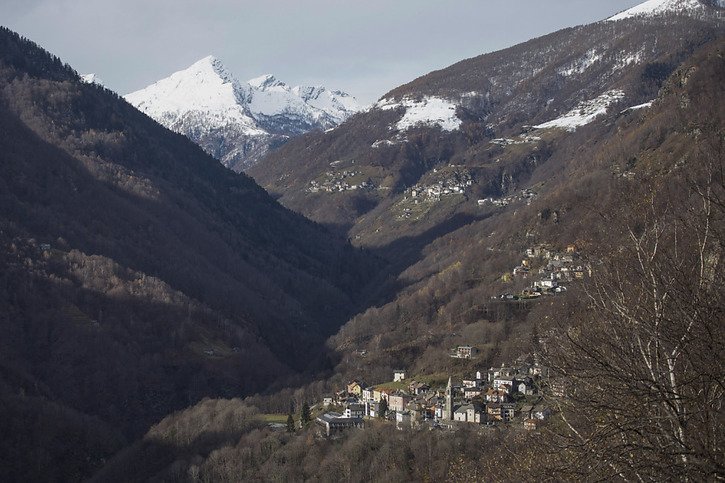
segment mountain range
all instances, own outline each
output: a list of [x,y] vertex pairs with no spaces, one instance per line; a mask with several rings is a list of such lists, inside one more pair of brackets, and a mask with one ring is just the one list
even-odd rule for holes
[[280,145],[288,139],[313,130],[326,130],[334,127],[362,108],[355,98],[341,91],[333,91],[321,86],[288,86],[271,75],[264,75],[244,83],[239,81],[212,55],[200,60],[189,67],[136,92],[124,96],[127,101],[165,126],[190,138],[226,166],[239,172],[250,167],[272,147]]
[[526,188],[540,194],[545,187],[532,182],[535,170],[542,170],[561,144],[576,130],[601,129],[626,109],[644,109],[656,97],[661,84],[686,57],[722,33],[722,9],[707,2],[676,0],[654,0],[598,23],[565,29],[500,51],[481,55],[428,74],[390,91],[370,108],[328,132],[313,133],[294,140],[272,152],[247,172],[291,209],[348,234],[357,245],[382,246],[400,237],[422,233],[460,212],[479,217],[484,211],[477,200],[506,198]]

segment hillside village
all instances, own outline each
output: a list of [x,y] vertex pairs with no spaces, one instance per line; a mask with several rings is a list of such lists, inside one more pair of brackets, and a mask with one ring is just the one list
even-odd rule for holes
[[592,269],[590,265],[583,261],[574,244],[567,245],[565,252],[557,252],[548,245],[544,244],[528,248],[520,264],[514,267],[511,272],[502,275],[502,281],[507,282],[518,280],[532,281],[529,285],[518,293],[507,292],[499,295],[499,299],[509,301],[535,299],[544,295],[560,294],[567,291],[566,283],[592,276]]
[[[327,170],[321,178],[310,181],[306,191],[310,193],[332,193],[361,190],[372,191],[386,188],[379,187],[371,177],[360,169],[355,167],[355,160],[346,161],[340,160],[329,163],[331,169]],[[347,168],[344,167],[345,163],[349,165]]]
[[[465,169],[455,169],[451,172],[445,172],[438,176],[438,179],[428,184],[417,184],[405,191],[404,200],[411,199],[415,204],[425,199],[431,201],[440,201],[441,197],[459,194],[463,194],[473,185],[474,181],[473,177],[469,170]],[[438,174],[438,169],[434,168],[433,173]]]
[[[315,421],[327,437],[351,428],[365,428],[365,422],[373,419],[393,423],[400,429],[456,430],[465,425],[473,425],[484,428],[500,425],[511,427],[518,424],[526,430],[536,430],[547,421],[553,410],[544,400],[541,389],[548,388],[548,394],[555,397],[565,397],[565,389],[561,380],[551,380],[548,368],[539,364],[517,363],[477,372],[458,381],[449,376],[446,384],[439,378],[412,376],[404,370],[394,371],[390,382],[370,386],[360,379],[351,381],[342,389],[317,404],[324,409]],[[548,244],[537,244],[526,249],[520,263],[502,277],[503,282],[527,284],[526,288],[515,293],[508,292],[492,298],[506,302],[530,300],[566,292],[568,283],[591,276],[591,267],[581,256],[576,245],[570,244],[558,251]],[[479,349],[470,345],[458,345],[450,351],[449,356],[456,359],[476,359]]]
[[547,386],[551,395],[564,397],[563,385],[549,380],[549,369],[539,364],[528,364],[524,363],[491,368],[486,371],[479,371],[458,382],[449,377],[446,385],[434,385],[426,381],[426,377],[410,377],[405,370],[394,370],[392,382],[375,385],[369,385],[358,379],[351,381],[336,393],[326,397],[322,402],[323,412],[315,419],[323,435],[330,436],[352,428],[364,428],[366,422],[374,419],[395,424],[398,429],[456,430],[469,425],[474,425],[483,429],[499,425],[510,427],[517,424],[528,430],[536,430],[549,419],[553,409],[544,401],[541,391]]
[[[445,385],[428,377],[411,376],[404,370],[395,370],[391,382],[371,386],[360,380],[354,380],[322,401],[323,413],[316,418],[316,422],[327,437],[350,428],[364,428],[366,420],[374,419],[394,423],[398,429],[456,430],[464,425],[475,425],[484,428],[500,425],[507,427],[518,424],[526,430],[536,430],[547,421],[553,410],[544,400],[541,390],[547,386],[549,396],[565,397],[565,387],[561,380],[551,380],[548,368],[539,364],[516,363],[477,372],[457,382],[450,377]],[[570,244],[559,252],[546,243],[526,248],[522,261],[503,277],[503,282],[526,281],[529,285],[518,293],[505,293],[493,298],[508,301],[530,300],[567,292],[566,284],[591,276],[591,266],[583,260],[575,244]],[[451,350],[449,357],[459,359],[475,359],[478,354],[477,348],[470,345],[460,345]]]
[[476,203],[480,206],[485,206],[490,205],[498,207],[503,207],[515,202],[525,202],[528,206],[537,197],[537,193],[533,189],[526,188],[517,193],[503,197],[498,198],[494,197],[488,197],[483,199],[479,199]]

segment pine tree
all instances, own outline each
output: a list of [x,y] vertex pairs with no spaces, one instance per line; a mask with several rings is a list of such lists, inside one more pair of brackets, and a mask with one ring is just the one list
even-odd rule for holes
[[287,419],[286,424],[287,431],[291,433],[295,432],[294,421],[291,411],[288,415]]
[[305,402],[302,406],[300,413],[300,421],[302,426],[305,427],[310,423],[311,419],[311,415],[310,408],[307,402]]
[[379,415],[377,415],[381,418],[384,418],[388,410],[388,403],[386,399],[382,398],[381,399],[379,405]]

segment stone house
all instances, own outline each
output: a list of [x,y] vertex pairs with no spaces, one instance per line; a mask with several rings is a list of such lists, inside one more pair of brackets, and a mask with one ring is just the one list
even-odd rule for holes
[[473,404],[468,404],[457,407],[454,412],[454,421],[474,423],[480,424],[486,420],[484,408],[479,404],[471,403]]
[[389,410],[394,411],[404,411],[409,402],[411,401],[411,397],[409,395],[402,392],[396,392],[388,396],[388,400]]

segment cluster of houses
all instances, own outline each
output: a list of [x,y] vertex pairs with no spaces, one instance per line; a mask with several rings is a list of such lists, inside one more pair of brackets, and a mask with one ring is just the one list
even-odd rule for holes
[[[546,244],[526,249],[526,256],[518,266],[514,267],[512,273],[514,277],[533,280],[531,286],[518,294],[505,293],[498,297],[503,300],[514,300],[534,298],[544,295],[560,293],[567,290],[564,283],[591,276],[591,267],[581,261],[575,245],[568,245],[564,253],[554,251]],[[544,262],[539,268],[533,269],[533,263],[536,259]]]
[[369,178],[359,183],[354,183],[351,178],[360,177],[361,172],[350,170],[343,170],[338,172],[328,171],[325,173],[326,179],[321,182],[314,180],[310,181],[310,185],[306,191],[313,193],[322,192],[326,192],[330,193],[357,190],[372,190],[377,189],[375,183]]
[[489,197],[483,199],[479,199],[476,203],[480,206],[492,205],[494,206],[501,207],[506,206],[514,202],[522,201],[528,205],[536,198],[537,194],[534,190],[528,189],[523,189],[519,192],[508,196],[499,198]]
[[[436,201],[440,201],[442,197],[458,194],[463,194],[473,183],[473,178],[470,172],[464,169],[456,169],[429,185],[416,185],[406,191],[405,195],[405,199],[417,204],[420,200]],[[437,173],[439,171],[433,170]]]
[[497,138],[490,141],[491,144],[495,144],[501,146],[515,145],[531,143],[535,143],[541,141],[542,139],[541,137],[529,135],[524,133],[520,135],[517,139],[505,138]]
[[394,371],[393,378],[395,385],[388,384],[369,386],[359,380],[352,381],[335,395],[324,398],[323,405],[326,409],[339,408],[336,412],[327,411],[316,419],[327,436],[352,427],[363,427],[366,419],[381,418],[395,423],[400,428],[456,429],[468,424],[489,426],[521,420],[526,429],[535,429],[550,416],[550,409],[541,403],[539,389],[541,382],[548,379],[548,370],[545,366],[524,364],[515,366],[504,365],[483,372],[479,371],[472,377],[454,385],[451,377],[445,387],[432,388],[429,383],[408,379],[404,370]]

